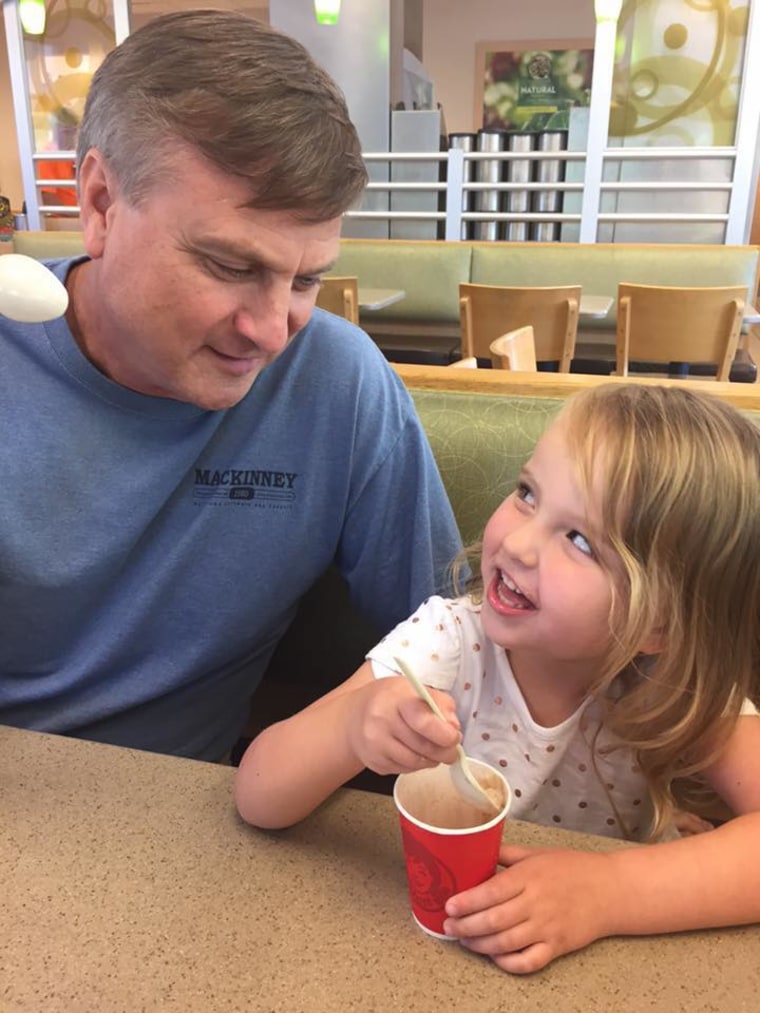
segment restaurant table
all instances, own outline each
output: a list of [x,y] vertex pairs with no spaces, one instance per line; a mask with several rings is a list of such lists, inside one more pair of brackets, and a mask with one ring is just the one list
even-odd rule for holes
[[406,298],[406,290],[379,288],[372,288],[363,286],[359,286],[358,291],[358,302],[360,310],[373,311],[380,310],[392,305]]
[[[579,317],[601,318],[605,317],[615,301],[613,297],[582,293],[579,306]],[[743,319],[744,325],[760,323],[760,311],[754,305],[747,303],[744,308]]]
[[[607,314],[615,301],[613,297],[582,293],[579,305],[579,317],[602,318]],[[760,311],[754,305],[747,303],[744,308],[743,317],[743,324],[748,325],[760,323]]]
[[[487,959],[421,933],[411,918],[396,814],[390,797],[343,789],[298,827],[278,832],[255,830],[239,820],[232,801],[233,768],[32,732],[0,727],[0,1012],[5,1013],[229,1013],[319,1013],[408,1011],[412,1013],[528,1013],[612,1013],[632,1011],[757,1013],[760,1003],[760,927],[751,927],[657,937],[604,939],[527,977],[506,975]],[[509,821],[506,838],[519,844],[566,844],[599,851],[627,844]]]
[[579,317],[584,318],[601,318],[605,317],[612,306],[615,298],[607,296],[590,294],[586,294],[582,292],[578,308]]

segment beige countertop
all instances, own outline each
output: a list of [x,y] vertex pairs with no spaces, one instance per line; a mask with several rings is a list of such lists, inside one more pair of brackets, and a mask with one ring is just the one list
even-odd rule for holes
[[[534,1013],[612,1013],[632,1011],[757,1013],[760,1006],[760,929],[756,927],[652,938],[604,940],[527,978],[507,976],[486,959],[422,934],[410,917],[396,815],[390,798],[343,790],[300,826],[283,832],[260,832],[241,823],[231,798],[233,771],[224,767],[0,727],[0,1013],[165,1013],[375,1011]],[[514,822],[506,827],[509,839],[526,844],[569,843],[590,849],[609,848],[610,842]]]

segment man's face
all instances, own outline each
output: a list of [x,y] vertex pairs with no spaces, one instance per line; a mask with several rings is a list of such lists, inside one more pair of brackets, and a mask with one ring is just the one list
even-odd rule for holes
[[86,247],[93,260],[72,271],[72,326],[82,349],[99,369],[116,382],[138,392],[190,402],[210,411],[230,407],[245,396],[258,373],[284,349],[292,337],[307,323],[314,306],[321,274],[332,266],[339,252],[340,218],[317,224],[301,222],[290,213],[245,208],[251,194],[246,183],[213,167],[197,154],[184,148],[171,181],[158,183],[137,208],[124,199],[107,165],[97,151],[90,151],[81,172],[82,213]]

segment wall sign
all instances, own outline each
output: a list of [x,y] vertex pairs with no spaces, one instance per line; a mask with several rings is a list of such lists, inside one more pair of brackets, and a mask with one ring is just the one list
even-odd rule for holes
[[562,41],[533,41],[517,43],[499,42],[481,42],[476,47],[476,99],[475,124],[484,128],[527,131],[567,130],[570,107],[589,105],[593,62],[593,42],[588,40],[566,40]]

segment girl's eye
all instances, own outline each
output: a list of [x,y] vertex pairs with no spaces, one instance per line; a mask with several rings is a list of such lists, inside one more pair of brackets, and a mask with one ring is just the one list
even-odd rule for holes
[[536,501],[532,489],[524,482],[520,481],[517,485],[515,493],[517,498],[531,505]]
[[591,558],[595,558],[595,554],[590,544],[584,535],[576,530],[573,530],[568,533],[568,538],[577,549]]

